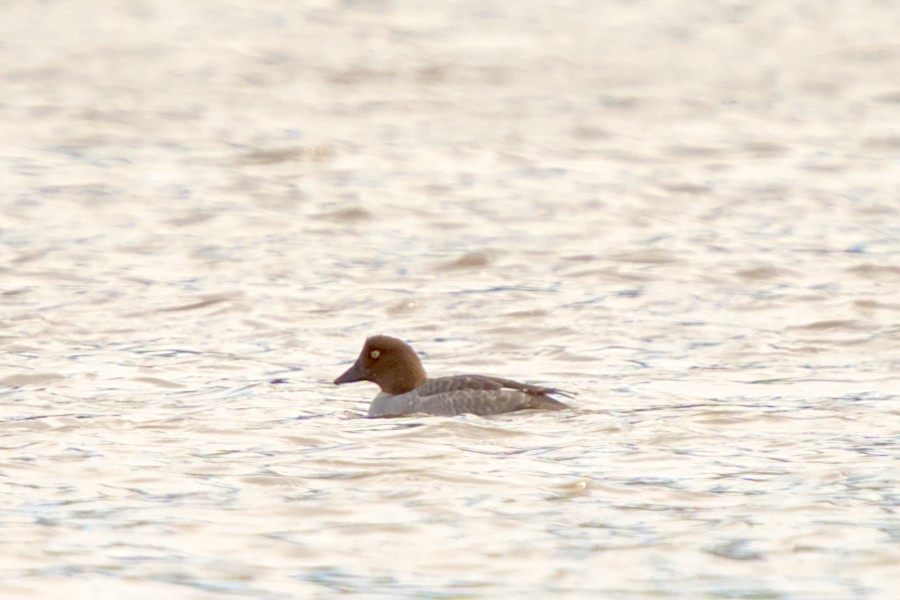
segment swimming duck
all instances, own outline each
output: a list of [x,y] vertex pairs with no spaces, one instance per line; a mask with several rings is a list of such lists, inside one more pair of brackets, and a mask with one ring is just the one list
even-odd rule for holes
[[365,380],[376,383],[381,390],[370,404],[368,417],[391,417],[418,413],[448,416],[464,414],[489,415],[530,409],[551,410],[562,410],[570,407],[550,396],[554,395],[571,397],[572,394],[555,388],[536,386],[496,377],[481,375],[459,375],[429,379],[417,355],[411,346],[396,338],[383,335],[368,337],[356,362],[333,382],[337,385]]

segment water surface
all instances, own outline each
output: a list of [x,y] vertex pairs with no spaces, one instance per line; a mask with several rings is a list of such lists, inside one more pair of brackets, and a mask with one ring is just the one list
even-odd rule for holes
[[[0,266],[0,505],[2,598],[280,598],[340,596],[451,598],[509,597],[834,599],[895,597],[900,536],[897,477],[900,423],[900,48],[895,41],[900,12],[892,3],[842,2],[612,3],[468,2],[196,2],[6,2],[0,22]],[[362,419],[374,387],[330,385],[374,332],[410,340],[433,375],[479,371],[577,391],[573,411],[492,417]]]

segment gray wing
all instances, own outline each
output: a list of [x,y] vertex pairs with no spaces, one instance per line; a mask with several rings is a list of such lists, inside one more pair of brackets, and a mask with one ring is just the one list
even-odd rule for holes
[[553,388],[529,385],[505,379],[479,375],[459,375],[429,380],[412,392],[395,396],[379,395],[370,407],[369,417],[390,416],[417,413],[448,416],[463,414],[490,415],[529,409],[560,410],[568,408],[566,404],[550,397],[550,395],[572,396],[571,393]]
[[481,375],[458,375],[454,376],[441,378],[435,381],[450,381],[450,385],[458,385],[460,389],[508,389],[517,390],[532,395],[556,395],[573,398],[576,394],[556,388],[526,384],[503,378]]

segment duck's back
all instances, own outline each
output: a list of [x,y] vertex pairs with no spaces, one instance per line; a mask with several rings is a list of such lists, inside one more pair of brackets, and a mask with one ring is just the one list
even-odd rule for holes
[[419,413],[446,416],[451,416],[469,413],[477,415],[491,415],[530,409],[557,410],[568,408],[566,404],[554,399],[551,395],[571,395],[558,389],[527,385],[505,379],[479,375],[458,375],[456,376],[430,379],[412,391],[402,394],[393,395],[382,392],[378,394],[370,406],[368,417],[385,417]]

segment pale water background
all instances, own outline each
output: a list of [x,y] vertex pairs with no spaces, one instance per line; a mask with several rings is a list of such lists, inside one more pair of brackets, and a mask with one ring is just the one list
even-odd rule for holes
[[[498,1],[7,1],[0,2],[0,407],[0,598],[85,599],[376,597],[445,598],[503,597],[805,599],[900,598],[900,396],[900,3],[887,1]],[[484,372],[572,389],[578,410],[495,417],[359,419],[376,388],[367,384],[336,388],[330,383],[355,357],[366,335],[381,332],[411,340],[432,373]]]

